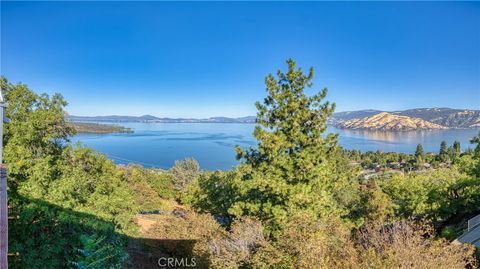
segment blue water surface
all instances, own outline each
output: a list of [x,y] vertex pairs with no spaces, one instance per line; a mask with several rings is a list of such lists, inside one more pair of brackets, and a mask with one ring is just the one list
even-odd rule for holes
[[[234,148],[236,144],[246,148],[251,146],[255,147],[257,143],[252,134],[254,128],[254,124],[214,123],[122,123],[121,125],[134,129],[134,133],[109,134],[77,134],[72,139],[73,143],[79,142],[103,153],[118,164],[136,163],[149,167],[168,168],[172,166],[176,160],[180,160],[191,157],[198,161],[202,169],[214,170],[219,169],[223,170],[228,169],[237,164]],[[441,141],[446,140],[450,145],[456,140],[460,141],[463,149],[470,147],[469,140],[478,133],[478,130],[466,129],[439,130],[402,132],[381,132],[337,129],[330,126],[327,131],[339,134],[339,144],[348,149],[358,149],[362,151],[376,150],[413,153],[417,144],[422,143],[425,151],[430,152],[438,152]]]

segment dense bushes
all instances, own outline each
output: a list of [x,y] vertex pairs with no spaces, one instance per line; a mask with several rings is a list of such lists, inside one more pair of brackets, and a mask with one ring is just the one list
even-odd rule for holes
[[[5,93],[8,105],[7,115],[12,121],[5,125],[5,136],[4,159],[8,166],[9,202],[20,215],[20,219],[9,224],[9,238],[10,252],[21,252],[21,258],[11,259],[10,266],[14,268],[51,268],[74,267],[116,268],[121,267],[127,257],[124,247],[124,240],[121,235],[135,231],[133,217],[137,209],[132,191],[128,186],[126,179],[113,163],[104,156],[89,149],[68,145],[68,137],[74,131],[65,123],[63,107],[67,104],[60,95],[49,96],[36,94],[22,84],[11,85],[2,77],[1,86]],[[90,254],[98,250],[109,252],[108,256]]]
[[175,192],[173,188],[173,182],[171,174],[159,169],[146,169],[137,165],[129,165],[126,167],[120,167],[118,168],[127,179],[129,187],[134,193],[134,199],[138,207],[139,211],[145,211],[158,210],[166,206],[164,203],[165,199],[175,198]]
[[199,214],[186,209],[181,215],[167,214],[145,217],[154,222],[151,228],[145,233],[147,248],[153,249],[167,257],[194,257],[199,268],[366,268],[475,268],[477,264],[473,255],[474,247],[452,244],[444,239],[434,238],[434,228],[426,223],[410,221],[398,221],[385,225],[375,222],[366,222],[359,230],[354,230],[339,219],[320,220],[314,221],[307,215],[296,215],[287,222],[276,240],[269,240],[266,236],[263,226],[259,221],[244,217],[233,222],[229,229],[224,229],[208,214]]
[[477,264],[474,257],[474,247],[452,244],[444,239],[434,239],[435,233],[433,227],[424,223],[417,223],[406,221],[399,221],[389,225],[384,226],[372,225],[367,225],[363,227],[357,236],[357,250],[360,268],[475,268]]
[[88,213],[81,213],[38,200],[26,198],[22,196],[11,197],[10,204],[18,213],[20,218],[9,224],[9,247],[11,252],[19,252],[21,256],[17,258],[10,258],[10,268],[85,268],[91,264],[97,264],[97,268],[109,268],[120,267],[128,257],[123,245],[123,238],[115,232],[115,226],[111,223]]
[[411,173],[407,175],[393,175],[390,179],[379,180],[379,184],[381,185],[384,192],[391,198],[395,205],[395,209],[397,217],[417,217],[426,218],[435,222],[444,222],[453,217],[465,217],[480,210],[480,181],[468,175],[460,173],[457,169],[453,168],[447,169],[440,169],[418,173]]

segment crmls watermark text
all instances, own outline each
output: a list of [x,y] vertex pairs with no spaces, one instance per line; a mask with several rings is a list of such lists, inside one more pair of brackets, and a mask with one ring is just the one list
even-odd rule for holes
[[158,259],[158,265],[161,267],[195,267],[196,263],[195,258],[184,258],[166,257],[162,257]]

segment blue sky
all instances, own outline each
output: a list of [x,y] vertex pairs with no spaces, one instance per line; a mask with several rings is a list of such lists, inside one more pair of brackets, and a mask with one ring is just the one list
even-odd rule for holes
[[292,56],[305,70],[312,65],[315,69],[314,89],[329,87],[328,99],[337,103],[337,111],[364,109],[368,108],[390,110],[424,107],[480,108],[480,3],[444,2],[225,2],[1,2],[1,73],[12,82],[23,82],[38,92],[60,92],[69,101],[68,112],[77,115],[139,115],[148,114],[171,117],[243,116],[255,114],[254,102],[265,97],[264,76],[285,66],[285,59]]

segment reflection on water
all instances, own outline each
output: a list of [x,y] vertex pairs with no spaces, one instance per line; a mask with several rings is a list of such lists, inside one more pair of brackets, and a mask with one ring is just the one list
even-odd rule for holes
[[415,141],[421,136],[425,135],[425,131],[413,132],[391,132],[379,131],[357,130],[344,130],[343,132],[346,136],[355,137],[367,137],[371,140],[385,141],[389,142],[408,141]]
[[[125,123],[121,125],[134,129],[135,133],[109,134],[79,134],[72,138],[73,142],[79,141],[84,144],[106,154],[110,158],[117,163],[125,164],[131,162],[138,163],[148,167],[170,168],[176,160],[192,157],[198,160],[203,169],[229,169],[237,163],[235,159],[234,146],[239,145],[245,148],[257,145],[257,141],[252,136],[254,125],[250,124],[193,123]],[[363,151],[376,150],[413,153],[417,144],[422,142],[425,151],[438,152],[440,143],[444,140],[451,144],[456,140],[460,141],[464,150],[469,146],[468,140],[477,134],[479,130],[443,130],[400,132],[365,131],[359,130],[343,130],[330,127],[326,131],[339,134],[339,144],[348,149],[358,149]]]
[[[358,130],[340,130],[345,136],[354,137],[358,137],[367,138],[371,140],[375,140],[388,142],[395,143],[416,143],[419,139],[427,137],[433,137],[437,136],[444,137],[447,131],[443,130],[432,130],[428,131],[424,130],[418,131],[393,132],[381,131]],[[463,129],[460,133],[465,131]],[[339,132],[338,128],[336,131]]]
[[478,130],[470,129],[433,130],[414,131],[402,132],[371,131],[365,130],[343,130],[330,127],[328,131],[340,134],[340,144],[346,148],[351,149],[358,149],[364,151],[370,151],[381,150],[386,152],[390,151],[410,153],[414,152],[417,144],[421,143],[427,152],[438,152],[440,143],[444,141],[451,144],[456,140],[461,142],[462,149],[467,149],[470,145],[469,140],[478,133]]

